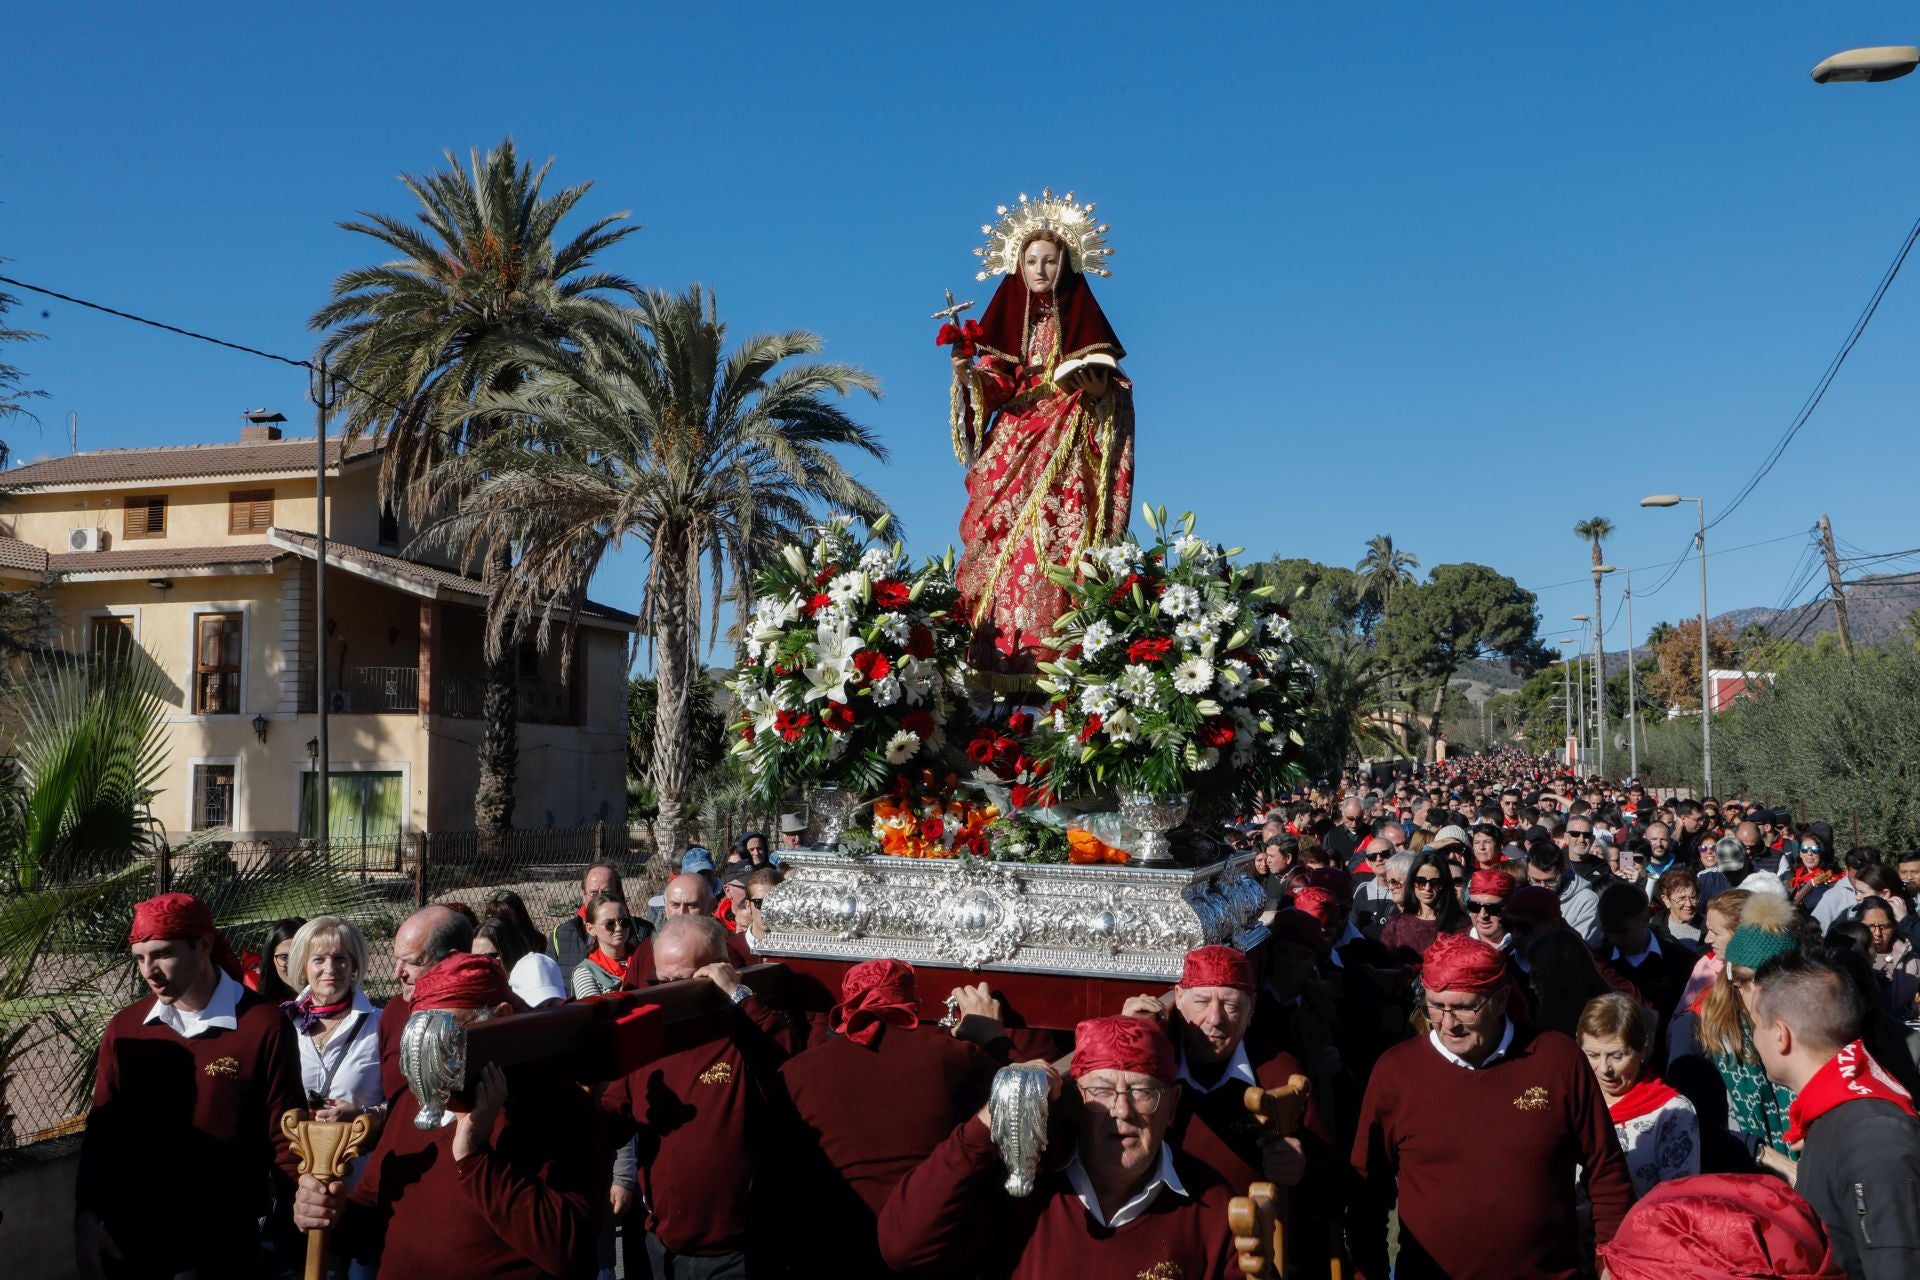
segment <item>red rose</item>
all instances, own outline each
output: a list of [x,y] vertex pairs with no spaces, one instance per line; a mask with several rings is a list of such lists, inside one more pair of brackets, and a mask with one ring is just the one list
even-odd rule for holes
[[1102,716],[1096,713],[1090,716],[1078,734],[1078,741],[1083,744],[1088,742],[1093,735],[1101,731],[1104,727],[1104,721]]
[[832,603],[830,596],[823,593],[814,595],[802,607],[803,616],[812,617],[820,610],[828,606]]
[[910,628],[906,649],[912,656],[923,659],[930,658],[935,654],[935,640],[932,631],[924,625],[914,623]]
[[907,585],[893,580],[879,580],[872,585],[872,598],[877,607],[890,610],[901,608],[909,602],[911,592]]
[[804,729],[812,723],[812,716],[808,712],[776,711],[776,728],[787,742],[796,741],[802,737]]
[[1027,807],[1033,800],[1033,789],[1025,784],[1015,784],[1010,791],[1010,803],[1016,809]]
[[854,665],[864,679],[869,682],[877,682],[886,678],[891,670],[890,660],[881,652],[871,649],[863,649],[854,655]]
[[923,743],[931,742],[935,727],[931,714],[923,710],[915,710],[905,713],[901,718],[901,726],[903,730],[916,734]]
[[1018,754],[1014,762],[1014,771],[1018,774],[1028,773],[1033,769],[1035,762],[1032,758],[1024,754]]
[[994,758],[994,743],[990,737],[977,737],[966,746],[966,753],[970,761],[981,766],[990,764]]
[[1149,637],[1136,640],[1128,646],[1128,661],[1135,662],[1159,661],[1168,655],[1173,645],[1173,640],[1169,637]]
[[821,723],[832,732],[841,733],[852,727],[854,720],[854,714],[850,705],[828,699],[821,712]]
[[942,817],[935,816],[924,819],[920,824],[920,835],[923,840],[931,842],[938,842],[943,840],[945,835],[945,823]]
[[1009,717],[1007,726],[1009,733],[1018,736],[1024,736],[1032,731],[1035,723],[1035,717],[1031,711],[1022,710],[1012,713]]
[[1052,765],[1050,760],[1041,760],[1034,763],[1032,767],[1033,777],[1037,780],[1044,778],[1050,773]]
[[1222,718],[1214,717],[1203,721],[1196,731],[1196,736],[1203,746],[1215,748],[1225,747],[1231,744],[1235,735],[1235,729],[1231,723]]

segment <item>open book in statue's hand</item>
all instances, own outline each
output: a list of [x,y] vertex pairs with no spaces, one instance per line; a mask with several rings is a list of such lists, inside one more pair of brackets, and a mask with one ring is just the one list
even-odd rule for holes
[[1103,352],[1095,352],[1084,356],[1066,360],[1056,367],[1053,373],[1053,383],[1058,386],[1077,373],[1103,370],[1109,373],[1117,372],[1118,366],[1116,359],[1110,354]]

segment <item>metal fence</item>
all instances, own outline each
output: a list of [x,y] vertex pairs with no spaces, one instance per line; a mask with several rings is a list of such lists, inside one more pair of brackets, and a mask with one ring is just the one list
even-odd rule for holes
[[[237,951],[262,953],[272,920],[263,918],[275,887],[298,886],[310,906],[293,914],[305,916],[335,911],[357,918],[366,936],[370,959],[362,985],[377,1003],[395,990],[392,935],[403,916],[426,903],[459,901],[483,915],[488,895],[509,888],[523,898],[536,924],[548,931],[578,907],[581,875],[595,861],[611,861],[627,879],[629,896],[641,898],[655,888],[644,873],[645,854],[618,828],[595,826],[491,835],[474,832],[414,833],[386,842],[352,840],[206,841],[184,850],[164,850],[141,867],[150,874],[138,894],[189,890],[207,899],[222,922],[248,921],[230,930]],[[0,1026],[0,1147],[22,1145],[76,1131],[84,1125],[84,1105],[75,1087],[86,1069],[86,1018],[49,1017],[10,1032]],[[124,1003],[141,995],[122,945],[107,950],[67,938],[44,950],[32,966],[26,994],[86,997],[104,997],[110,1005]],[[103,920],[101,928],[74,931],[75,936],[124,938],[119,920]],[[112,908],[124,915],[130,900]]]

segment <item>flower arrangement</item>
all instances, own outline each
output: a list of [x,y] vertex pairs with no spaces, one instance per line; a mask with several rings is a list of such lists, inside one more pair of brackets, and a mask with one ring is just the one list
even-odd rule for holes
[[932,770],[924,770],[918,796],[907,774],[897,775],[888,793],[874,801],[872,832],[883,855],[919,858],[948,858],[961,855],[986,856],[990,855],[989,831],[1001,813],[995,806],[955,796],[958,776],[950,774],[937,784]]
[[830,781],[867,795],[883,791],[892,775],[934,762],[960,687],[959,664],[967,640],[964,626],[951,613],[957,600],[952,553],[913,570],[900,544],[875,545],[886,520],[859,538],[844,515],[816,528],[810,548],[789,545],[758,574],[741,663],[730,686],[739,706],[732,750],[752,772],[759,797],[773,804],[791,788]]
[[1223,549],[1194,535],[1194,516],[1184,515],[1176,534],[1162,509],[1146,507],[1144,516],[1156,539],[1144,547],[1134,538],[1084,551],[1076,572],[1059,568],[1050,575],[1070,596],[1070,610],[1058,620],[1053,639],[1060,658],[1042,665],[1042,688],[1051,695],[1051,734],[1035,748],[1037,757],[1052,768],[1047,782],[1065,796],[1129,791],[1165,796],[1190,792],[1196,816],[1233,815],[1299,777],[1296,756],[1302,741],[1296,724],[1308,691],[1306,672],[1291,650],[1292,627],[1285,610],[1272,602],[1273,588],[1255,585],[1252,573],[1233,564],[1241,549]]

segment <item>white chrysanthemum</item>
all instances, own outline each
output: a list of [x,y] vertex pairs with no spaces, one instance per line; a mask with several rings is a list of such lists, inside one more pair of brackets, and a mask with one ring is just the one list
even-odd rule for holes
[[922,743],[917,733],[903,730],[892,735],[887,744],[886,751],[888,763],[897,766],[906,763],[919,749]]
[[1056,708],[1052,714],[1052,722],[1055,733],[1064,733],[1067,729],[1067,719],[1064,710]]
[[891,549],[882,547],[871,547],[861,556],[857,568],[871,577],[885,576],[895,563]]
[[1172,546],[1183,562],[1204,568],[1210,567],[1218,561],[1219,554],[1211,544],[1195,535],[1187,534],[1175,540]]
[[1202,658],[1185,659],[1173,669],[1172,678],[1175,689],[1180,693],[1191,696],[1205,693],[1211,686],[1215,673],[1212,663]]
[[1084,559],[1110,576],[1119,577],[1140,567],[1142,552],[1137,545],[1130,543],[1120,543],[1102,547],[1089,548],[1083,555]]
[[827,583],[826,594],[833,603],[839,605],[851,605],[861,601],[867,588],[868,580],[865,574],[857,570],[837,575]]
[[1114,743],[1119,744],[1134,741],[1141,725],[1138,717],[1124,707],[1120,707],[1104,719],[1104,729]]
[[1265,741],[1270,752],[1277,755],[1285,751],[1290,741],[1284,733],[1276,732]]
[[1107,684],[1093,684],[1083,690],[1080,701],[1081,710],[1090,715],[1100,715],[1104,717],[1113,713],[1120,705],[1112,687]]
[[1205,643],[1211,642],[1216,639],[1214,632],[1203,619],[1186,619],[1177,624],[1175,628],[1175,638],[1180,641],[1185,648],[1194,649]]
[[881,636],[894,645],[906,645],[910,635],[910,623],[905,616],[897,612],[888,612],[881,615],[878,620]]
[[853,619],[852,611],[848,606],[839,604],[830,604],[821,608],[814,616],[814,620],[817,625],[839,631],[850,630]]
[[1207,747],[1199,751],[1193,767],[1196,771],[1208,771],[1218,764],[1221,754],[1217,748]]
[[1200,605],[1200,596],[1194,589],[1183,584],[1175,584],[1168,587],[1160,600],[1160,610],[1166,616],[1176,618],[1186,617],[1195,613]]
[[1230,701],[1239,701],[1247,695],[1250,676],[1250,670],[1244,662],[1236,659],[1227,659],[1216,667],[1216,677],[1223,695]]
[[1290,618],[1277,614],[1270,614],[1265,621],[1265,628],[1268,636],[1283,643],[1290,642],[1293,635],[1293,626]]
[[1114,683],[1115,690],[1122,698],[1137,705],[1153,702],[1158,698],[1154,671],[1143,663],[1128,664]]
[[890,674],[871,686],[871,696],[876,707],[890,707],[899,701],[903,693],[901,681],[894,675]]
[[1240,608],[1238,604],[1230,600],[1222,600],[1213,604],[1207,611],[1207,618],[1217,626],[1224,627],[1233,622],[1239,616]]
[[1097,619],[1087,626],[1082,638],[1082,652],[1085,657],[1092,657],[1111,642],[1113,638],[1113,629],[1105,619]]

